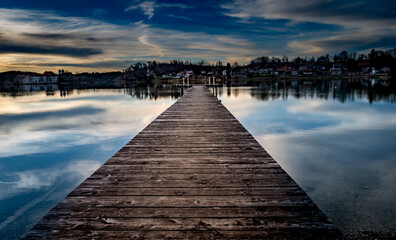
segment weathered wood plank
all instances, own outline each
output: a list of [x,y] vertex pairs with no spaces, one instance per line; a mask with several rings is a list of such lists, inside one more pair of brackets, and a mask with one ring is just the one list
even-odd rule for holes
[[315,217],[304,218],[288,217],[281,217],[263,218],[259,217],[251,218],[207,218],[203,217],[199,218],[116,218],[105,217],[99,218],[63,218],[60,223],[57,219],[44,217],[40,222],[35,225],[35,229],[51,230],[64,229],[68,230],[79,229],[89,229],[94,231],[103,230],[113,231],[122,230],[152,230],[161,231],[192,230],[217,230],[221,231],[228,230],[254,231],[270,229],[305,228],[310,228],[319,227],[326,228],[331,226],[330,222],[324,222],[322,217],[315,218]]
[[104,187],[100,188],[90,187],[81,187],[76,189],[69,194],[69,196],[144,196],[269,196],[292,195],[292,196],[305,195],[301,188],[294,186],[296,187],[286,187],[282,188],[274,187],[260,187],[240,188],[234,187],[212,188],[214,187],[206,188],[183,187],[179,188],[160,188],[156,187],[152,188],[120,187]]
[[334,239],[338,234],[338,232],[332,228],[317,228],[313,227],[309,228],[266,229],[267,230],[251,231],[231,230],[227,231],[211,230],[206,230],[203,228],[199,230],[194,230],[190,231],[186,230],[170,231],[157,231],[153,230],[127,231],[106,231],[102,230],[98,231],[88,230],[31,230],[25,239],[53,239],[54,234],[61,239],[118,239],[123,240],[138,239],[323,239],[321,240]]
[[177,174],[181,173],[186,174],[257,174],[280,173],[285,173],[280,167],[260,168],[244,168],[232,169],[222,166],[218,168],[211,166],[204,168],[195,168],[183,167],[175,168],[169,167],[165,168],[161,167],[155,168],[138,168],[130,167],[126,168],[125,165],[113,165],[112,168],[101,168],[97,170],[93,176],[103,174],[107,175],[110,174],[127,174],[131,175],[138,174],[159,174],[163,173],[170,174]]
[[342,235],[296,183],[245,129],[231,113],[205,87],[199,86],[191,89],[181,98],[158,117],[56,206],[25,235],[26,239],[189,239],[342,239]]
[[327,217],[317,209],[315,206],[309,205],[311,206],[287,206],[275,207],[271,206],[261,207],[247,207],[243,208],[239,207],[225,207],[221,208],[217,207],[211,208],[204,207],[200,208],[197,207],[193,208],[165,208],[161,207],[143,208],[138,208],[104,207],[93,209],[79,206],[73,207],[73,211],[71,213],[69,208],[62,208],[61,206],[57,206],[46,215],[47,218],[56,217],[60,215],[65,215],[65,217],[82,218],[111,217],[118,218],[122,217],[126,218],[130,218],[134,217],[139,218],[147,217],[156,218],[170,217],[175,218],[185,218],[190,217],[192,218],[207,217],[217,218],[216,217],[230,218],[267,217],[265,218],[278,217],[308,217],[312,216],[319,217]]

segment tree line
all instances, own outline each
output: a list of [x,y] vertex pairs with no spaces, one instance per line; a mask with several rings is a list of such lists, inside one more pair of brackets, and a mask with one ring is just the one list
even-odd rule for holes
[[203,60],[197,62],[178,60],[172,60],[168,62],[162,62],[150,61],[146,63],[135,63],[125,70],[127,72],[132,72],[136,73],[140,72],[141,77],[146,76],[147,70],[152,71],[158,76],[160,76],[164,74],[175,73],[186,70],[192,70],[195,74],[199,74],[204,71],[209,72],[219,73],[225,70],[229,71],[230,70],[236,72],[248,69],[256,70],[270,68],[275,69],[285,67],[285,66],[298,69],[302,66],[306,66],[311,68],[322,67],[327,70],[336,65],[351,72],[357,72],[362,71],[363,68],[374,68],[379,70],[385,68],[389,68],[390,74],[396,79],[396,48],[385,51],[372,49],[369,53],[366,54],[353,52],[349,53],[345,50],[333,55],[328,54],[316,57],[300,57],[290,58],[286,55],[281,58],[277,57],[264,56],[258,57],[252,60],[247,64],[240,64],[237,62],[232,63],[210,62]]

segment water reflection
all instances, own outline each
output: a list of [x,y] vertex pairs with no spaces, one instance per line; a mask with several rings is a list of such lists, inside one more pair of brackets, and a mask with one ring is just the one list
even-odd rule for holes
[[[393,186],[396,181],[396,143],[394,139],[396,132],[395,89],[390,83],[378,80],[337,81],[300,81],[268,82],[255,87],[217,88],[211,89],[224,104],[307,192],[343,231],[363,229],[381,230],[396,227],[396,191]],[[71,87],[46,86],[39,88],[10,89],[0,94],[0,133],[2,137],[0,147],[0,239],[16,239],[68,193],[179,97],[183,93],[170,85],[112,89],[78,89]]]
[[[261,83],[253,89],[249,89],[250,94],[257,99],[265,101],[278,99],[287,100],[290,96],[297,99],[316,98],[330,100],[330,99],[337,100],[341,102],[363,100],[367,101],[370,103],[384,101],[396,103],[396,85],[395,83],[379,79],[352,79],[350,80],[308,80],[270,81],[269,82]],[[217,88],[212,91],[221,96],[225,94],[229,97],[232,95],[236,97],[238,96],[240,91],[244,91],[245,88]]]
[[373,82],[372,86],[359,83],[357,88],[347,82],[325,82],[305,84],[289,82],[285,85],[270,83],[255,87],[217,89],[222,102],[314,200],[325,213],[345,232],[363,230],[392,230],[396,224],[396,170],[396,142],[394,138],[396,131],[395,90],[385,83]]
[[4,92],[0,94],[0,134],[2,138],[0,146],[0,239],[15,239],[21,236],[32,224],[36,222],[83,180],[87,177],[137,133],[174,102],[181,94],[179,89],[168,86],[147,86],[139,88],[107,89],[68,89],[54,90],[53,95],[39,89],[25,88],[20,91]]

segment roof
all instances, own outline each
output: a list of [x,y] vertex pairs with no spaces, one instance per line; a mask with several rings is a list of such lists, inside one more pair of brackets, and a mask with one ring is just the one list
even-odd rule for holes
[[41,75],[46,76],[55,76],[56,74],[51,71],[46,71]]

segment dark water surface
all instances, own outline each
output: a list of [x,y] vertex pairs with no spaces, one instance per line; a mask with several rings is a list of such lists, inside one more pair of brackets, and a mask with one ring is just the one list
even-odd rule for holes
[[[350,82],[332,81],[328,82],[284,82],[263,84],[257,87],[242,87],[213,89],[223,103],[281,165],[291,175],[319,206],[344,232],[363,230],[393,230],[396,224],[396,104],[395,92],[386,83],[374,81]],[[0,239],[14,239],[19,237],[71,191],[157,116],[175,101],[180,94],[178,89],[167,86],[127,89],[114,89],[59,91],[55,87],[48,91],[0,93]]]
[[259,87],[218,89],[217,94],[224,104],[286,171],[308,194],[344,233],[357,232],[362,230],[379,231],[395,231],[396,227],[396,93],[384,82],[373,81],[360,83],[337,81],[331,82],[297,82],[264,84]]

